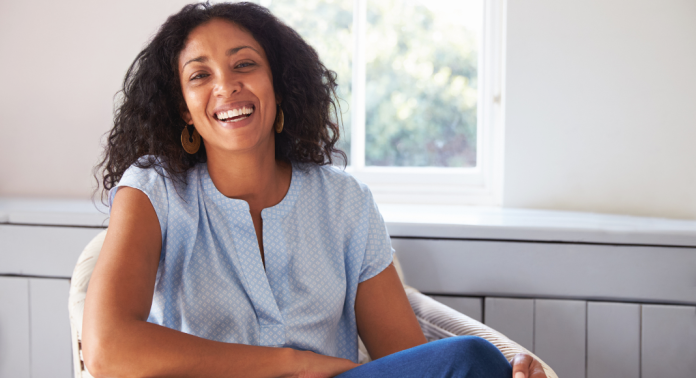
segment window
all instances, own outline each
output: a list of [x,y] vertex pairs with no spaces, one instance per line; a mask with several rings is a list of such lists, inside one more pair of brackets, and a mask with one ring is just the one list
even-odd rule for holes
[[369,185],[378,203],[457,204],[499,205],[502,170],[502,76],[503,0],[261,0],[261,4],[270,8],[273,13],[300,33],[318,52],[324,64],[338,74],[340,104],[344,129],[339,145],[348,155],[348,171]]

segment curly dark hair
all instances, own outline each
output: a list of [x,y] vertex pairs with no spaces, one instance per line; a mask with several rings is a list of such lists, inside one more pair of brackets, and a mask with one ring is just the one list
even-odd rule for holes
[[283,132],[275,135],[275,158],[290,162],[311,163],[321,165],[332,164],[335,158],[340,158],[345,166],[346,154],[335,147],[340,135],[340,109],[336,94],[336,73],[326,68],[313,48],[305,42],[298,33],[271,14],[269,10],[253,3],[198,3],[185,6],[180,12],[169,17],[146,47],[139,53],[127,72],[120,93],[120,105],[116,106],[113,129],[109,132],[103,158],[95,168],[95,178],[102,183],[104,195],[118,183],[126,169],[132,165],[147,168],[157,165],[159,173],[184,184],[187,171],[197,164],[208,160],[203,144],[196,154],[189,155],[182,148],[180,138],[185,123],[179,112],[185,104],[179,79],[178,58],[191,31],[201,25],[217,18],[229,21],[248,31],[264,49],[271,69],[274,92],[283,99],[281,106],[285,118]]

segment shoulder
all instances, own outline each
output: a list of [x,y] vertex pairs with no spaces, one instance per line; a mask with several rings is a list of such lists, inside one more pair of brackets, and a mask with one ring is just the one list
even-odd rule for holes
[[165,168],[167,166],[157,156],[147,155],[140,158],[127,169],[124,173],[116,186],[110,190],[110,203],[119,187],[131,187],[139,190],[145,193],[154,202],[165,202],[170,194],[176,194],[181,197],[188,197],[187,193],[198,186],[186,184],[195,181],[200,174],[200,165],[189,170],[184,181],[173,179]]
[[119,187],[131,187],[145,192],[149,197],[158,196],[166,192],[166,188],[172,186],[172,181],[168,176],[163,163],[155,156],[148,155],[140,158],[127,169],[123,174],[118,183],[110,192],[110,197],[114,196]]
[[185,207],[195,206],[196,192],[199,186],[195,184],[205,166],[200,164],[187,171],[186,182],[180,182],[180,180],[172,179],[165,168],[165,163],[155,156],[149,155],[140,158],[126,170],[116,186],[111,189],[109,195],[109,203],[110,207],[119,188],[128,187],[136,189],[142,192],[148,197],[158,216],[164,237],[168,222],[169,212],[180,213],[176,210]]

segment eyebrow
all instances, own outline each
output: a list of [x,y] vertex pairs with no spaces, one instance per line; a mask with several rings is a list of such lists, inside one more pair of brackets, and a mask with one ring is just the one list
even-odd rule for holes
[[[247,48],[248,48],[254,51],[258,54],[259,53],[257,50],[250,46],[240,46],[238,47],[232,48],[226,51],[225,55],[228,56],[228,57],[237,53],[241,50]],[[188,61],[182,66],[182,70],[188,64],[194,62],[198,62],[202,63],[207,61],[208,59],[207,57],[203,56],[199,56]]]
[[258,54],[260,53],[257,50],[250,46],[238,46],[240,47],[232,48],[226,51],[226,56],[230,56],[235,54],[241,50],[247,48],[248,48],[254,51]]

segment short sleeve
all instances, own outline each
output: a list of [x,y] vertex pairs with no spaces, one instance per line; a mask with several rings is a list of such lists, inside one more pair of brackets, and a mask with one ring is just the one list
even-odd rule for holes
[[393,259],[394,250],[391,245],[391,241],[385,223],[371,194],[368,189],[367,208],[367,223],[368,227],[367,234],[367,240],[365,253],[365,257],[362,264],[359,276],[359,282],[365,281],[377,275],[389,266]]
[[158,173],[154,167],[148,168],[140,168],[133,165],[126,170],[117,185],[110,190],[109,195],[109,208],[111,209],[115,195],[120,187],[131,187],[139,190],[146,194],[154,208],[160,224],[163,241],[166,233],[168,214],[168,205],[167,186],[164,177]]

